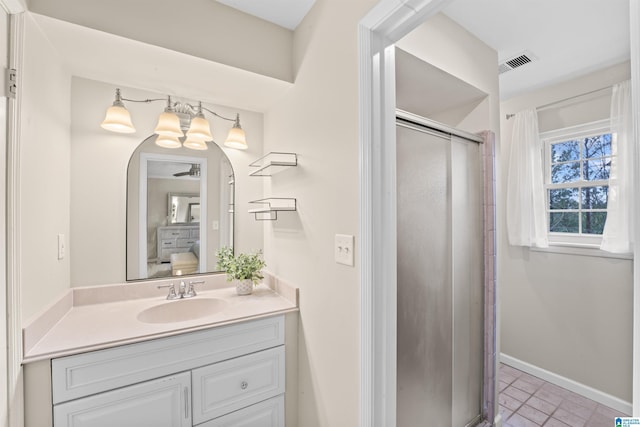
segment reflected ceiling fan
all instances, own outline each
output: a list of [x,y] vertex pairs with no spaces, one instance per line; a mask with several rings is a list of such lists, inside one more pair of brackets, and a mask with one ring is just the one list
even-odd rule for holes
[[189,170],[184,172],[180,172],[172,175],[176,177],[186,176],[199,177],[201,174],[200,164],[191,164],[191,166]]

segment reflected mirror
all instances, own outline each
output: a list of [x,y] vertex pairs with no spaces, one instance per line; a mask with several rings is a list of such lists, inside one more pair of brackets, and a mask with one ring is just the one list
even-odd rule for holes
[[221,246],[233,246],[233,221],[234,175],[230,161],[221,149],[214,143],[209,143],[207,150],[192,150],[185,148],[169,149],[157,146],[153,135],[142,142],[134,152],[129,162],[127,177],[127,280],[151,279],[192,274],[216,272],[216,252]]
[[199,193],[182,194],[168,193],[168,216],[170,224],[199,223],[200,221],[200,200]]

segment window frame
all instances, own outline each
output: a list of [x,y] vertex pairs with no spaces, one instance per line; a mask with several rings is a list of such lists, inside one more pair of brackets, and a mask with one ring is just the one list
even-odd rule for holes
[[[540,133],[539,136],[542,143],[543,166],[544,170],[545,211],[549,222],[551,210],[549,204],[549,190],[568,188],[578,188],[581,193],[581,188],[588,187],[609,185],[609,179],[605,180],[584,181],[583,176],[584,159],[581,154],[580,160],[580,178],[572,182],[555,184],[551,183],[552,164],[551,157],[551,148],[552,144],[593,136],[611,133],[610,119],[605,119],[583,124]],[[579,233],[568,233],[547,231],[549,245],[567,247],[599,249],[602,239],[602,235],[582,234],[582,228]],[[563,209],[562,212],[579,212],[579,221],[583,221],[581,213],[586,211],[580,205],[578,209]],[[608,212],[608,209],[588,209],[587,212]],[[615,157],[612,152],[610,158]]]

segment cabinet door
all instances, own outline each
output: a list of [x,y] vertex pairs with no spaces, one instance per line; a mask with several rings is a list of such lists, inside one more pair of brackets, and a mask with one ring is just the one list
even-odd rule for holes
[[284,396],[281,395],[276,397],[256,404],[232,413],[198,425],[198,427],[285,427],[284,414]]
[[102,393],[60,404],[54,406],[54,427],[191,427],[190,372],[182,373]]

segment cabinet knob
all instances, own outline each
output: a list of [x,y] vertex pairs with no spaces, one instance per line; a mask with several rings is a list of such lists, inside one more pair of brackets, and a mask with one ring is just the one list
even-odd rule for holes
[[248,382],[244,381],[242,381],[241,384],[241,389],[244,390],[248,388]]

